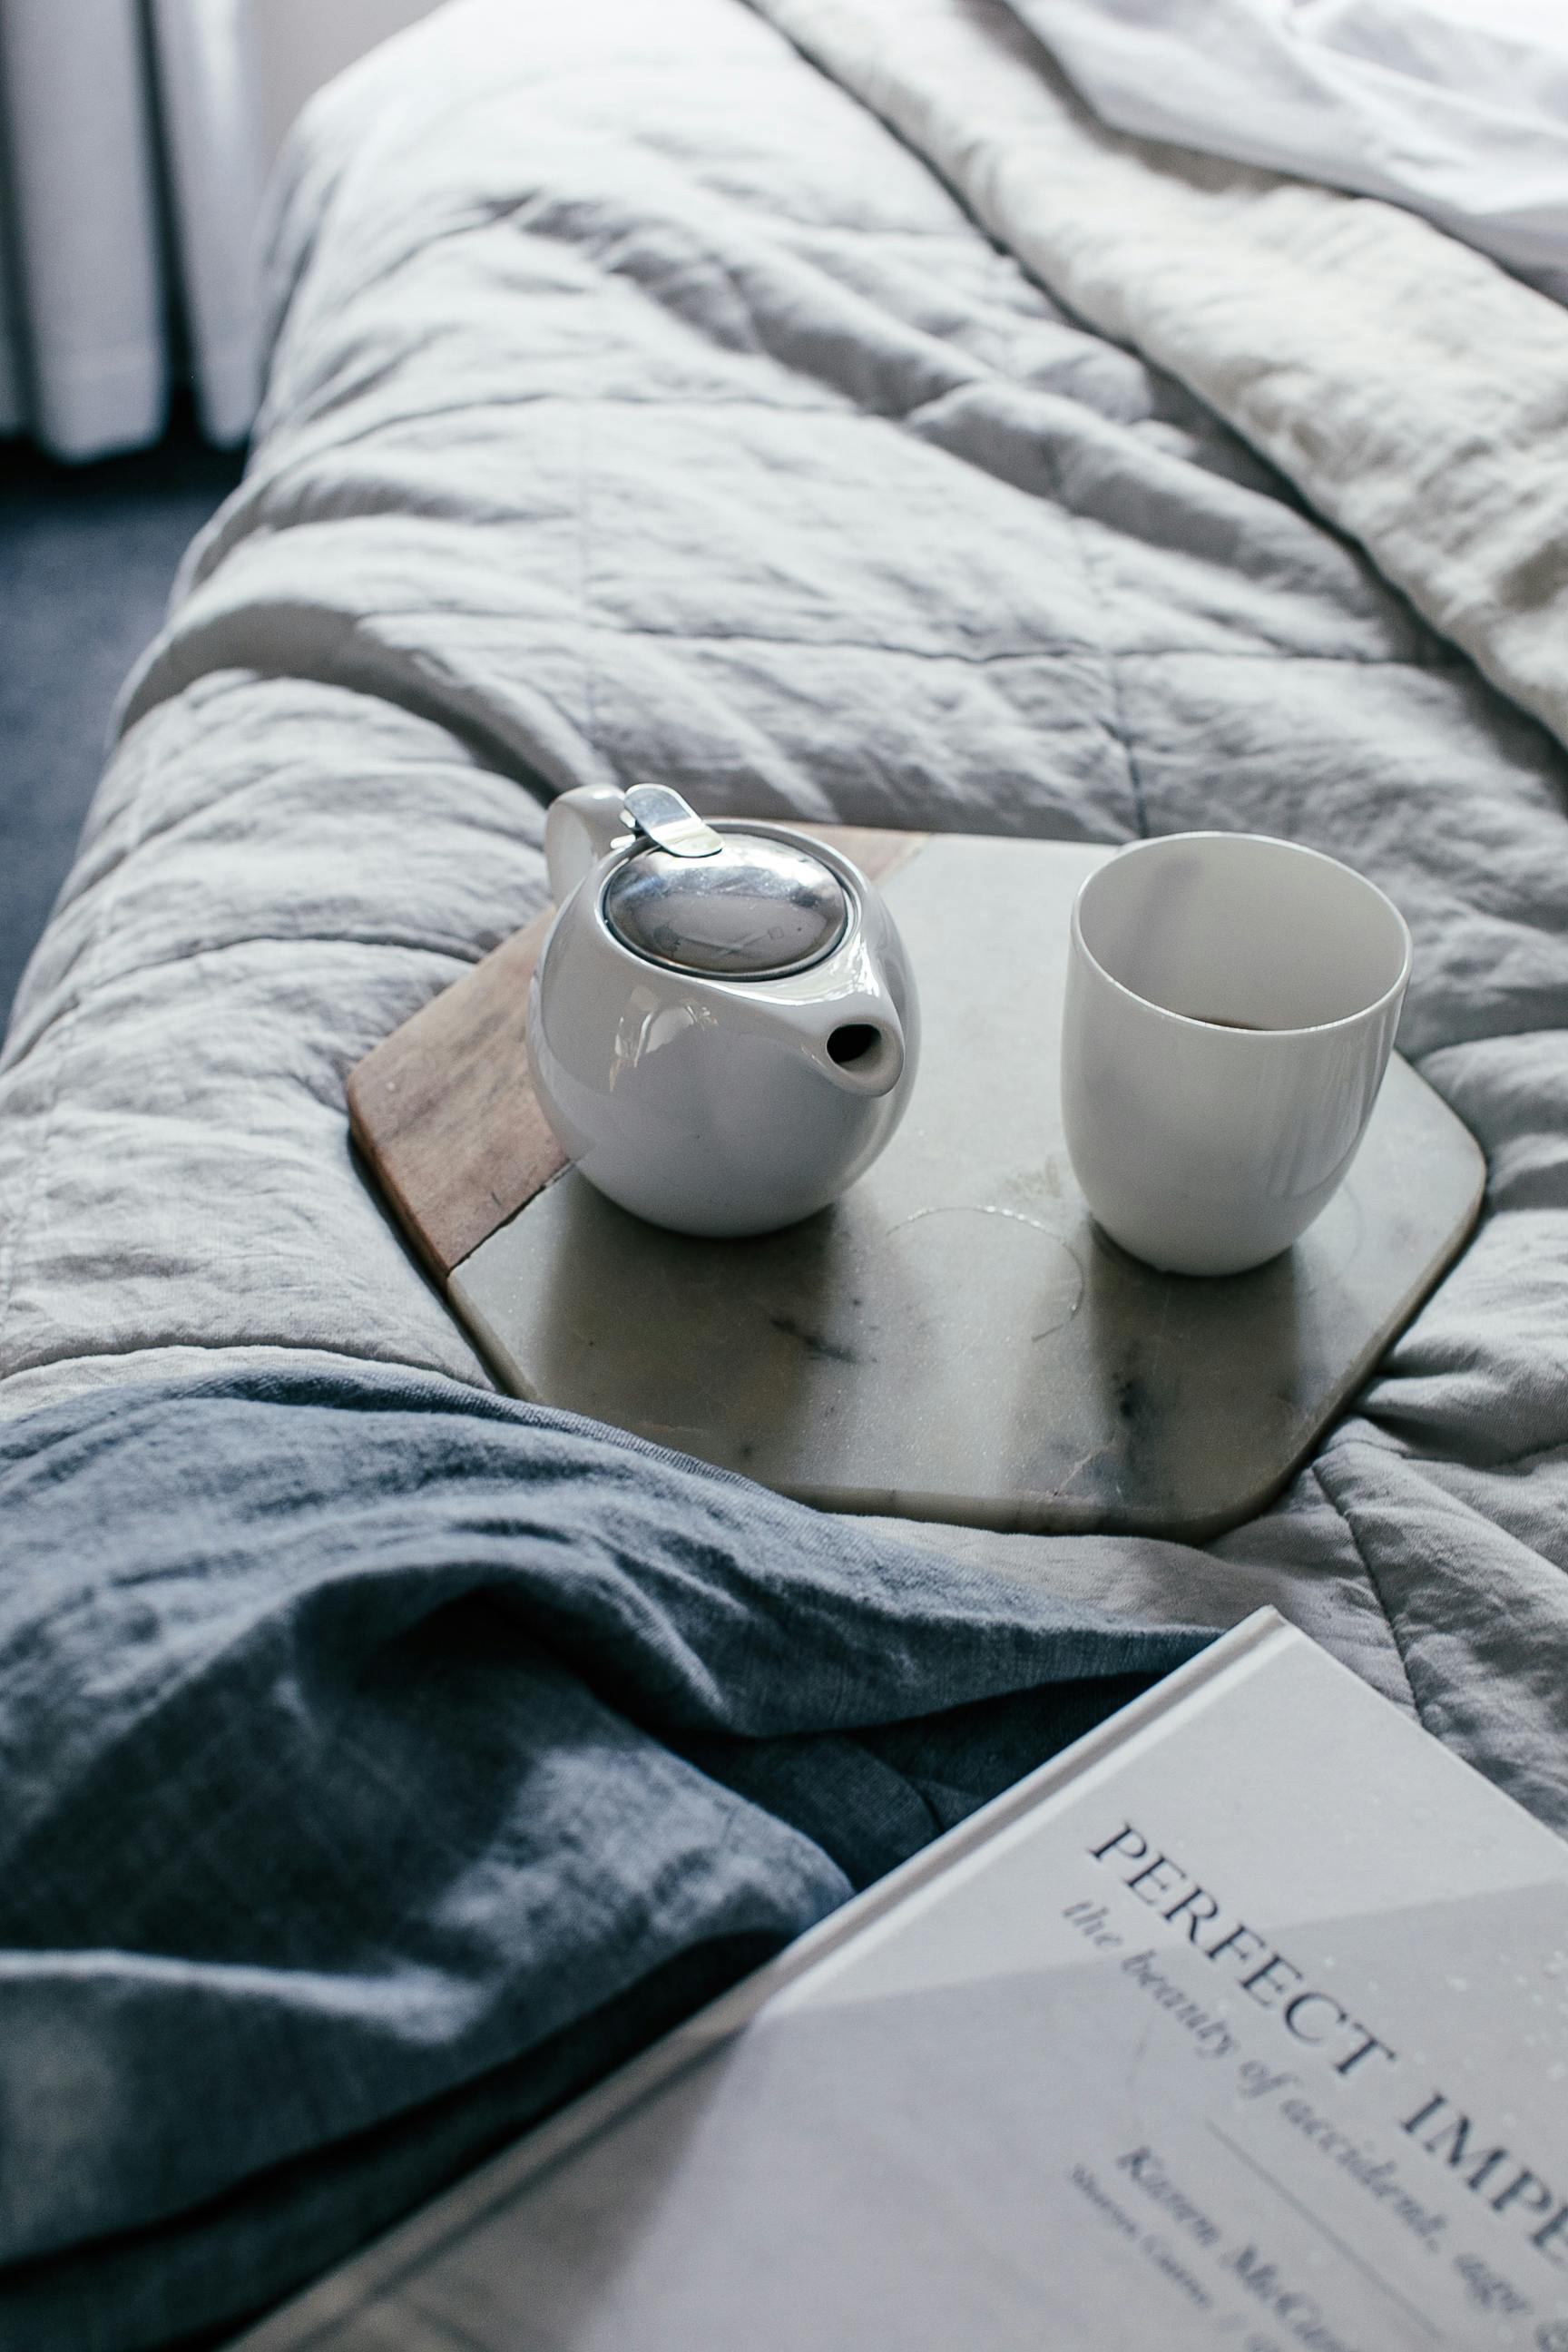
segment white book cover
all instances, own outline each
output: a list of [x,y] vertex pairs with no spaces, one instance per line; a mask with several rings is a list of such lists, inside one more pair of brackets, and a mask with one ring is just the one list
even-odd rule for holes
[[1189,2352],[1568,2350],[1568,1849],[1277,1616],[1265,1612],[838,1914],[753,1979],[244,2340],[248,2352]]

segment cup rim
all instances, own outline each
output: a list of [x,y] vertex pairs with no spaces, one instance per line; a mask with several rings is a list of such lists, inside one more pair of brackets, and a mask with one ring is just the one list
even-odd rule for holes
[[[1271,1039],[1324,1035],[1364,1023],[1397,1001],[1407,986],[1413,964],[1413,940],[1404,915],[1380,886],[1344,861],[1303,844],[1250,831],[1210,827],[1148,836],[1124,844],[1084,879],[1074,897],[1070,922],[1071,941],[1076,950],[1105,984],[1131,1004],[1183,1029],[1214,1036],[1216,1033],[1248,1045]],[[1089,948],[1082,933],[1081,911],[1085,897],[1099,878],[1121,859],[1176,843],[1201,843],[1243,841],[1319,863],[1350,877],[1373,895],[1394,918],[1402,943],[1401,965],[1394,980],[1378,997],[1333,1021],[1258,1030],[1232,1028],[1178,1012],[1131,988],[1112,974]]]

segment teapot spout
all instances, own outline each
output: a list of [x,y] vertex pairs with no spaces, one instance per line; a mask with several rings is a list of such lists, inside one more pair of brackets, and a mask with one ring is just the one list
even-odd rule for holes
[[822,1039],[816,1055],[826,1075],[844,1090],[873,1097],[885,1095],[898,1086],[904,1073],[906,1054],[902,1026],[890,1003],[883,1003],[847,1009]]

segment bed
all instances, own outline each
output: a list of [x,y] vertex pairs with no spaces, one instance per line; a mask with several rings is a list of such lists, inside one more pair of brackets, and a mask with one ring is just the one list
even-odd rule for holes
[[[0,2310],[8,2341],[98,2352],[213,2341],[348,2250],[1259,1602],[1271,1601],[1546,1822],[1568,1825],[1568,911],[1563,541],[1568,315],[1439,231],[1390,208],[1110,134],[1088,118],[1018,20],[989,0],[584,0],[568,12],[456,0],[326,92],[295,137],[276,196],[269,386],[247,478],[189,554],[165,629],[135,674],[77,864],[22,989],[0,1073],[0,1724],[9,1799],[0,1823]],[[353,1163],[342,1087],[360,1056],[543,905],[542,810],[563,787],[659,775],[708,811],[1111,842],[1207,824],[1273,832],[1348,858],[1391,891],[1416,938],[1402,1047],[1485,1147],[1489,1202],[1474,1244],[1278,1506],[1211,1546],[831,1520],[615,1433],[500,1398]]]

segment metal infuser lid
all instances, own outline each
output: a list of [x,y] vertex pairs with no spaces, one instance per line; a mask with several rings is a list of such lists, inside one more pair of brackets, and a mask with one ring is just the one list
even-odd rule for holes
[[708,976],[753,980],[783,977],[808,968],[832,953],[849,926],[849,903],[845,888],[829,866],[800,845],[743,832],[721,834],[697,817],[679,793],[665,786],[637,786],[626,794],[625,814],[638,846],[611,877],[603,895],[603,913],[613,936],[631,950],[665,968]]

